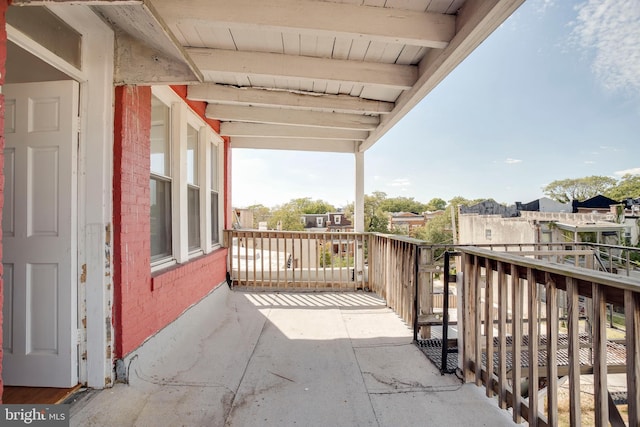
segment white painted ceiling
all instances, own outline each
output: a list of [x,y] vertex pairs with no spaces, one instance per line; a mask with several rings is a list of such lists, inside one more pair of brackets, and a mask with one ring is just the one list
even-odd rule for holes
[[[57,4],[88,4],[116,28],[116,84],[147,84],[180,83],[189,85],[188,98],[208,102],[207,116],[221,121],[221,135],[230,137],[232,147],[347,152],[364,152],[420,101],[525,0],[184,0],[56,0]],[[13,5],[48,4],[35,0],[14,0]]]

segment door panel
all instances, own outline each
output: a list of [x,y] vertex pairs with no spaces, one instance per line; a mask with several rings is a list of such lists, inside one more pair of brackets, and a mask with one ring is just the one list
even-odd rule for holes
[[5,276],[5,294],[11,298],[3,304],[3,380],[6,385],[69,387],[78,383],[77,328],[77,284],[75,275],[77,251],[77,134],[78,84],[74,81],[51,82],[5,85],[3,89],[7,107],[7,115],[5,159],[5,205],[2,222],[4,236],[3,249]]

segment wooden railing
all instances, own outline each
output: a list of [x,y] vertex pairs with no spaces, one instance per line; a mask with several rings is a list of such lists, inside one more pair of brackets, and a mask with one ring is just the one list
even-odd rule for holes
[[378,234],[373,234],[369,236],[368,244],[369,288],[387,301],[388,306],[394,310],[408,325],[413,325],[415,312],[414,299],[416,292],[416,282],[419,275],[416,262],[419,246],[422,242],[414,239]]
[[[530,425],[558,425],[558,378],[568,378],[569,423],[581,426],[581,375],[594,375],[595,426],[626,425],[607,389],[608,373],[626,374],[628,409],[628,425],[640,425],[640,280],[599,270],[612,270],[599,261],[593,246],[571,243],[540,245],[489,245],[483,247],[428,245],[414,239],[380,234],[279,232],[272,231],[230,230],[224,233],[229,253],[228,271],[235,286],[265,289],[316,290],[346,290],[369,289],[385,299],[388,305],[417,333],[425,330],[419,319],[434,314],[439,308],[438,291],[434,291],[434,277],[442,278],[444,252],[453,253],[454,262],[449,271],[458,276],[457,300],[457,337],[461,360],[461,369],[464,379],[485,387],[487,396],[496,396],[500,408],[512,408],[514,422],[527,420]],[[623,339],[616,341],[607,339],[606,305],[624,311]],[[625,254],[613,248],[610,257]],[[538,393],[539,388],[546,388],[545,398]]]
[[364,255],[365,235],[360,233],[336,232],[331,233],[320,232],[261,231],[255,230],[225,230],[225,244],[229,249],[227,268],[234,286],[264,289],[299,290],[317,290],[321,289],[344,290],[364,289],[367,285],[364,264]]
[[[608,392],[607,381],[608,373],[626,373],[628,412],[628,425],[638,425],[640,404],[639,382],[640,372],[640,282],[631,278],[572,266],[555,264],[515,255],[495,252],[480,248],[458,248],[464,280],[461,295],[462,314],[459,342],[462,346],[462,370],[465,379],[486,387],[487,397],[496,395],[501,408],[512,407],[514,421],[525,419],[532,425],[558,425],[558,377],[568,376],[570,425],[581,425],[581,375],[593,374],[594,380],[595,426],[625,425]],[[626,333],[622,342],[607,341],[606,303],[624,307]],[[539,396],[538,389],[543,382],[546,386],[546,402]],[[566,314],[566,329],[561,327]]]

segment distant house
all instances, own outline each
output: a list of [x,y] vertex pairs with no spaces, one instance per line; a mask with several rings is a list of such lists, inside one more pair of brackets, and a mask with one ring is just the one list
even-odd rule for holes
[[334,212],[332,213],[327,213],[327,227],[328,231],[333,232],[344,232],[353,231],[353,225],[351,221],[347,218],[344,212]]
[[320,214],[304,214],[301,216],[301,220],[306,231],[319,231],[338,232],[353,231],[353,224],[346,216],[344,212],[330,212],[332,213]]
[[640,198],[634,199],[629,198],[624,201],[623,202],[625,210],[623,223],[626,227],[625,234],[625,240],[628,245],[637,246],[640,242]]
[[399,212],[395,213],[391,213],[389,222],[389,226],[391,231],[400,232],[404,234],[410,234],[411,231],[417,228],[422,227],[426,224],[426,220],[424,215],[414,213],[410,212]]
[[425,223],[427,223],[438,216],[443,215],[445,212],[445,210],[438,210],[436,211],[428,211],[423,213],[423,215],[425,219]]
[[305,230],[310,231],[314,229],[321,231],[325,231],[327,226],[327,214],[304,214],[301,218],[302,223],[303,223]]
[[244,208],[234,208],[233,211],[234,218],[233,219],[233,224],[234,228],[249,229],[253,228],[253,224],[254,218],[252,210]]
[[460,214],[499,215],[505,218],[518,216],[518,209],[514,206],[506,206],[491,200],[485,200],[475,205],[468,207],[464,205],[460,206]]
[[547,197],[543,197],[528,203],[515,202],[516,206],[519,212],[525,211],[534,212],[573,212],[572,204],[568,203],[564,204],[554,200]]
[[586,213],[599,212],[606,213],[610,212],[611,205],[616,205],[620,204],[620,202],[609,198],[602,195],[598,195],[591,198],[581,202],[576,200],[572,201],[573,213]]

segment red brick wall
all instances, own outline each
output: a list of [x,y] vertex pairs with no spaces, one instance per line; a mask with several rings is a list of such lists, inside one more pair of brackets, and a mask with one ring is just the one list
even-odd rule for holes
[[[5,25],[6,21],[6,11],[8,4],[8,0],[0,0],[0,86],[4,84],[5,70],[5,66],[7,54],[7,37]],[[5,143],[4,138],[4,96],[0,93],[0,165],[4,164],[3,152]],[[0,403],[2,403],[3,382],[2,379],[2,359],[3,355],[2,344],[2,334],[0,334]],[[4,174],[0,171],[0,219],[2,216],[2,210],[4,199]],[[2,263],[0,263],[0,307],[3,307],[3,270]],[[2,231],[0,227],[0,259],[2,259]],[[0,332],[2,329],[2,313],[0,310]]]
[[[154,334],[177,318],[185,309],[197,302],[225,279],[226,267],[226,250],[222,249],[152,275],[150,271],[150,200],[149,177],[151,91],[149,87],[124,86],[116,88],[114,140],[114,324],[116,339],[115,356],[121,359]],[[203,116],[205,103],[191,103],[192,109]],[[186,87],[173,87],[179,95],[181,90],[186,96]],[[218,122],[208,121],[218,127]]]

